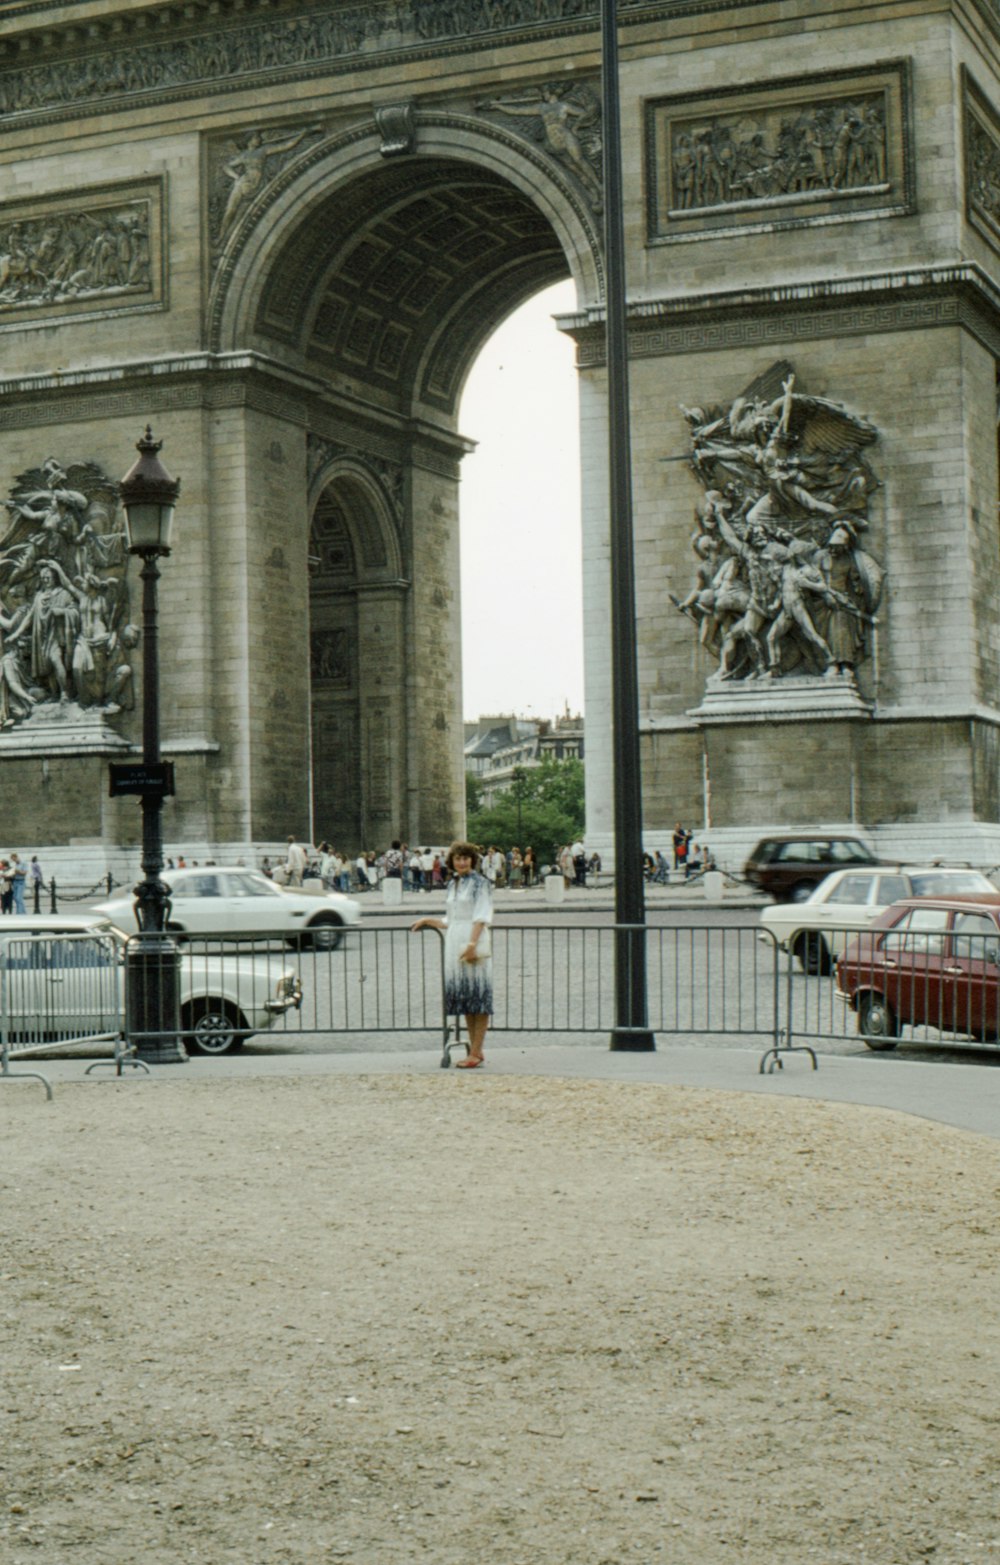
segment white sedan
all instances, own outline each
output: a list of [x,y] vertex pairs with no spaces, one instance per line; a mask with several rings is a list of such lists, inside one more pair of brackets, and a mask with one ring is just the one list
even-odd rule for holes
[[[130,941],[109,919],[85,915],[11,915],[0,921],[0,1035],[11,1054],[28,1054],[80,1042],[112,1042],[123,1033],[125,1018],[125,973]],[[214,1055],[238,1051],[248,1036],[269,1029],[279,1016],[302,1003],[300,976],[283,955],[225,949],[216,952],[186,945],[181,952],[179,976],[180,1019],[186,1045],[194,1052]]]
[[[313,889],[279,887],[260,872],[248,868],[211,866],[164,871],[161,877],[171,893],[166,929],[174,933],[227,938],[247,938],[267,935],[304,936],[303,941],[318,949],[334,950],[340,943],[345,929],[360,922],[361,904],[348,896],[324,890],[318,880],[306,883]],[[132,931],[136,926],[132,891],[96,904],[96,910],[113,920],[121,929]]]
[[759,924],[773,936],[782,949],[791,950],[807,973],[827,974],[856,931],[865,930],[891,903],[910,897],[996,893],[996,885],[978,870],[932,866],[871,866],[839,870],[827,876],[804,902],[771,905],[762,911]]

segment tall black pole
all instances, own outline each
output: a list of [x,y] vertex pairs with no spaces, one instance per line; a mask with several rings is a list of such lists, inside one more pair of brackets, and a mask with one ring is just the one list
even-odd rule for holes
[[617,19],[617,0],[601,0],[607,351],[610,494],[611,633],[612,637],[615,866],[615,1026],[609,1043],[613,1050],[647,1051],[655,1049],[655,1037],[648,1026],[645,915],[642,870],[642,810],[638,720],[638,696],[626,310],[626,282],[622,182]]
[[[141,576],[143,587],[143,762],[145,766],[158,766],[160,759],[158,613],[157,586],[160,577],[156,554],[148,553],[143,556]],[[163,863],[162,819],[163,797],[162,792],[150,790],[142,795],[142,869],[144,878],[135,889],[137,922],[142,931],[164,932],[166,921],[167,888],[160,879]]]
[[[162,788],[149,786],[142,792],[142,879],[135,887],[135,914],[141,935],[129,955],[126,977],[128,993],[127,1013],[131,1038],[138,1058],[145,1062],[166,1063],[186,1061],[188,1055],[180,1036],[179,1001],[179,955],[176,943],[166,932],[169,890],[160,877],[163,866]],[[160,764],[159,670],[157,586],[160,574],[156,560],[161,550],[143,550],[141,578],[143,585],[143,766],[157,772]]]

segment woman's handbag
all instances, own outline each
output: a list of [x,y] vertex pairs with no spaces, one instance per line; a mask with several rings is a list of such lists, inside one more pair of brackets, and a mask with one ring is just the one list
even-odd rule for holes
[[489,959],[492,955],[491,927],[487,924],[482,929],[476,944],[476,953],[474,961],[478,963]]

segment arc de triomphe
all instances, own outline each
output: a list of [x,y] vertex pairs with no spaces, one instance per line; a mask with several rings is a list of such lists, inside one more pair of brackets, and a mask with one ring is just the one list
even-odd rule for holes
[[[106,763],[137,742],[136,586],[123,555],[115,487],[148,420],[183,486],[176,546],[161,585],[164,747],[179,775],[165,824],[169,841],[207,854],[313,830],[345,847],[447,839],[463,816],[458,586],[459,398],[467,372],[493,327],[544,284],[571,275],[579,306],[559,324],[577,339],[583,428],[589,840],[610,840],[610,680],[598,25],[594,0],[163,0],[36,0],[5,6],[0,33],[0,488],[0,745],[3,841],[69,847],[135,840],[135,803],[107,798]],[[787,822],[877,826],[884,847],[1000,860],[997,399],[1000,310],[1000,8],[994,0],[840,3],[629,3],[620,10],[641,703],[647,829],[657,840],[677,816],[721,844]]]

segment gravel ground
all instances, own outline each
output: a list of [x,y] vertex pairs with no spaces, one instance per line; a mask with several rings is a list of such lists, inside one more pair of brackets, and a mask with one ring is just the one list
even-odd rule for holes
[[1000,1486],[995,1238],[1000,1156],[997,1143],[887,1111],[685,1089],[435,1072],[431,1076],[181,1081],[176,1078],[62,1084],[50,1105],[35,1082],[0,1091],[6,1217],[0,1249],[4,1325],[2,1550],[9,1565],[148,1565],[352,1561],[362,1565],[619,1565],[626,1560],[702,1565],[744,1560],[775,1565],[1000,1561]]

